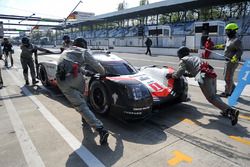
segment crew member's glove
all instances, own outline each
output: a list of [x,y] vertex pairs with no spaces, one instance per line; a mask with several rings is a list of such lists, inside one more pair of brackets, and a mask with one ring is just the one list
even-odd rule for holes
[[238,61],[238,59],[236,55],[234,55],[230,60],[231,63],[237,63]]
[[172,73],[168,73],[166,76],[167,79],[172,78]]
[[215,45],[214,48],[217,49],[224,49],[225,48],[225,44],[217,44],[219,45]]

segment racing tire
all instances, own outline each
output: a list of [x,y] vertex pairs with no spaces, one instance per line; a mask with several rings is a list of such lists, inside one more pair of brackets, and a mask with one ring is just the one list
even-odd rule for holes
[[45,65],[40,65],[39,68],[39,78],[43,86],[50,86],[50,85],[47,74],[46,70],[44,66]]
[[90,86],[89,102],[90,102],[91,107],[94,111],[94,112],[98,113],[102,115],[107,115],[110,108],[110,99],[109,99],[107,91],[104,85],[99,81],[93,81]]

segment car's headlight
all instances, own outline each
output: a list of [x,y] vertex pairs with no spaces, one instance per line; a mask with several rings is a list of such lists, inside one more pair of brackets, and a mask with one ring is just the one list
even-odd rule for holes
[[128,95],[129,99],[138,100],[140,100],[146,97],[150,96],[150,94],[147,88],[142,84],[138,84],[136,85],[129,85],[127,88],[128,91]]

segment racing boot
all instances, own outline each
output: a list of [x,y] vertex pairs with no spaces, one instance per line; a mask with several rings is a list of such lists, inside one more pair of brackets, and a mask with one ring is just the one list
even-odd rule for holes
[[98,133],[99,131],[100,139],[99,141],[101,145],[107,144],[107,140],[109,135],[108,131],[106,130],[102,127],[98,128],[96,130]]
[[89,126],[88,124],[82,116],[82,128]]
[[224,117],[229,117],[229,109],[228,109],[224,111],[219,112],[221,113],[220,114]]
[[228,109],[229,117],[230,117],[232,126],[236,125],[238,121],[239,111],[235,109]]
[[29,81],[27,79],[25,82],[25,85],[29,85]]
[[34,80],[33,78],[32,83],[34,85],[39,82],[39,80],[38,82],[35,78]]
[[230,96],[230,94],[223,92],[222,93],[218,95],[221,97],[228,98],[226,97]]

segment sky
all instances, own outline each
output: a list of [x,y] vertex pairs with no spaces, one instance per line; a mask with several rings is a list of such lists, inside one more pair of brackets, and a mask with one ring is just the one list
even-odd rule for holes
[[[0,0],[0,14],[11,15],[29,16],[35,13],[34,17],[53,18],[59,19],[63,19],[67,17],[77,4],[78,4],[79,0]],[[123,2],[123,0],[80,0],[82,1],[75,10],[76,11],[91,12],[97,15],[108,13],[116,11],[119,3]],[[128,8],[139,6],[139,0],[125,0]],[[18,21],[12,20],[0,20],[6,23],[18,23]],[[149,3],[152,3],[161,1],[163,0],[149,0]],[[26,24],[31,22],[23,21],[22,23]],[[7,28],[14,28],[12,26],[4,27]],[[35,24],[39,24],[33,22]]]

